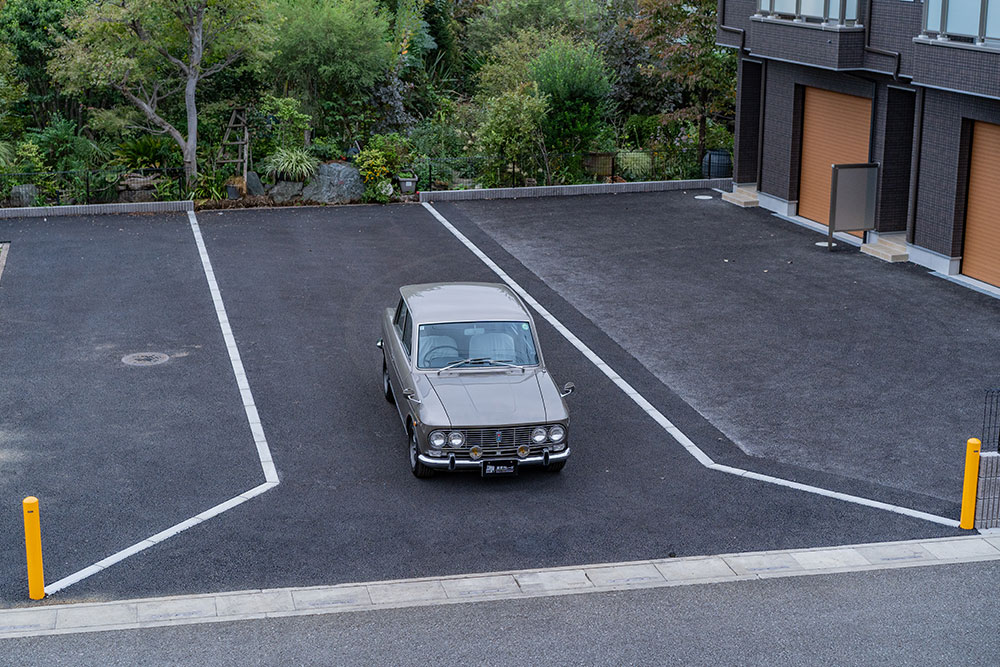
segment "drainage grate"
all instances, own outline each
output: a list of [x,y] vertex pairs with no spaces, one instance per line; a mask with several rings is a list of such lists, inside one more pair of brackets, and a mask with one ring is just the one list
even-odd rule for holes
[[134,366],[150,366],[162,364],[169,360],[169,356],[163,353],[155,352],[141,352],[127,355],[122,358],[122,362],[127,365]]

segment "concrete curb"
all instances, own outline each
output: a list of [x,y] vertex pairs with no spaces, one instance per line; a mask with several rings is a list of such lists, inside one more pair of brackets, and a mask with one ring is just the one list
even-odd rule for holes
[[151,213],[181,211],[194,211],[193,201],[167,201],[165,202],[148,202],[58,206],[30,207],[0,208],[0,219],[93,215],[136,213]]
[[419,202],[503,199],[600,194],[633,193],[722,188],[731,187],[732,178],[721,179],[708,179],[600,184],[500,188],[419,192]]
[[255,590],[106,602],[14,608],[0,611],[0,639],[31,636],[117,630],[291,616],[365,611],[497,600],[520,599],[777,578],[1000,560],[1000,535],[991,534],[807,549],[689,557],[603,564],[297,588]]

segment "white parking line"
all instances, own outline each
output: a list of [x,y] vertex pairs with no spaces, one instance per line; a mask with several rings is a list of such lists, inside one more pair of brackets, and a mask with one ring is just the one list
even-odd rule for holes
[[884,510],[950,527],[958,528],[959,521],[912,509],[788,480],[716,463],[604,361],[540,304],[489,257],[456,228],[429,203],[423,202],[423,206],[440,223],[508,285],[641,408],[702,465],[713,470],[869,507]]
[[84,569],[45,586],[45,595],[50,595],[97,573],[127,558],[235,507],[277,486],[279,481],[269,448],[246,376],[237,346],[226,313],[220,290],[218,286],[194,211],[188,211],[188,216],[221,329],[264,476],[265,482],[133,545],[119,551]]

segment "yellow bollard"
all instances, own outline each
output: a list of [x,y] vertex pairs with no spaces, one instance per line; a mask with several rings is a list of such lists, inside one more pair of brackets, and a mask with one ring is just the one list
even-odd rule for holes
[[39,502],[36,497],[30,496],[23,499],[23,508],[28,577],[29,597],[33,600],[40,600],[44,598],[44,579],[40,530]]
[[967,449],[960,523],[961,529],[974,529],[977,487],[978,483],[981,441],[976,438],[970,438],[967,442]]

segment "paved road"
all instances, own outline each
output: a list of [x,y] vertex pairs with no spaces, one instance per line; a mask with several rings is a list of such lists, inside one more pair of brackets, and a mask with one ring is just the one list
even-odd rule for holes
[[0,642],[3,663],[22,665],[306,665],[431,664],[454,665],[595,664],[776,665],[996,665],[1000,660],[1000,640],[993,629],[997,608],[994,583],[1000,576],[1000,562],[791,578],[613,593],[339,614],[9,640]]
[[959,502],[965,439],[981,435],[984,390],[1000,384],[1000,300],[935,277],[916,264],[886,264],[843,245],[834,253],[815,245],[825,237],[756,209],[740,209],[719,200],[695,201],[696,192],[439,203],[434,206],[453,222],[480,229],[650,369],[751,458],[776,461],[927,496],[925,508],[936,499]]

